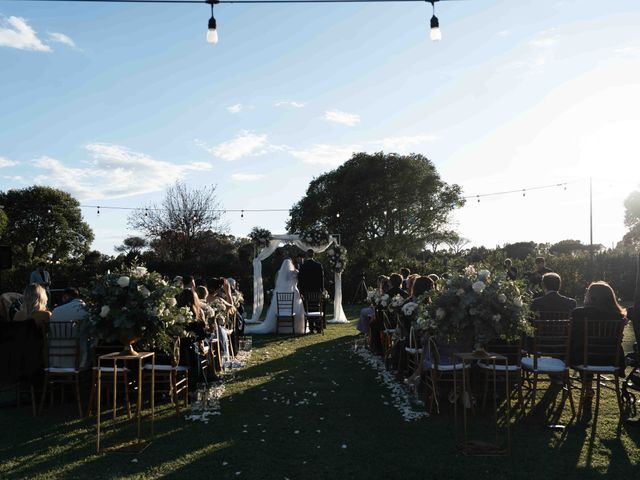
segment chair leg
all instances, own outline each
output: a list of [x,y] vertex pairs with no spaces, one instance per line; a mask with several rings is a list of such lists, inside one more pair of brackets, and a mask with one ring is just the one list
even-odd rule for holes
[[[123,369],[123,380],[125,395],[127,413],[129,420],[131,417],[131,412],[129,394],[129,385],[127,371]],[[137,388],[142,388],[139,384]],[[116,408],[114,404],[114,409]]]
[[32,413],[35,418],[37,415],[36,405],[35,390],[33,384],[30,385],[30,390],[32,409]]
[[538,373],[534,371],[533,375],[533,379],[532,398],[532,409],[536,408],[535,407],[536,395],[537,391]]
[[521,411],[524,406],[523,391],[522,392],[523,386],[522,373],[519,373],[516,380],[517,384],[517,390],[519,407]]
[[87,408],[87,416],[91,416],[92,412],[93,412],[93,408],[95,397],[97,384],[96,375],[95,371],[93,372],[92,373],[92,383],[89,400]]
[[620,389],[620,385],[619,376],[617,372],[614,374],[615,390],[620,414],[622,415],[623,411],[623,407]]
[[49,382],[49,373],[47,372],[46,371],[43,384],[43,388],[40,401],[39,410],[39,414],[41,414],[43,409],[44,403],[46,397],[47,389]]
[[575,416],[575,407],[572,392],[572,390],[570,373],[568,370],[565,375],[565,383],[567,390],[567,394],[569,399],[571,411],[573,416]]
[[580,372],[581,380],[581,388],[579,401],[578,412],[578,419],[581,419],[584,405],[586,390],[586,375],[584,372]]
[[80,418],[84,417],[83,416],[82,406],[81,401],[80,391],[79,378],[79,374],[75,374],[75,391],[78,410]]

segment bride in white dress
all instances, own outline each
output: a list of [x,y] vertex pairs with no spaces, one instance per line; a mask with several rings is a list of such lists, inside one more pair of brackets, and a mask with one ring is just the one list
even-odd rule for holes
[[253,325],[249,325],[245,327],[245,334],[260,334],[275,333],[277,322],[276,318],[277,314],[277,293],[294,293],[294,301],[293,305],[295,317],[294,322],[294,333],[299,334],[304,333],[304,308],[297,285],[298,272],[295,268],[291,259],[287,258],[283,262],[276,276],[276,283],[270,306],[265,319],[261,324]]

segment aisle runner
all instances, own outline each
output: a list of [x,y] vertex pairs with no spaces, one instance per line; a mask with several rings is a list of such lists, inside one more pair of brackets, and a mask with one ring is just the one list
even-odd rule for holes
[[424,417],[428,417],[429,413],[425,411],[415,411],[412,406],[410,393],[400,384],[397,381],[394,374],[386,368],[383,360],[380,356],[374,355],[368,350],[364,348],[359,348],[355,353],[378,373],[377,378],[390,392],[394,405],[398,410],[406,422],[414,421]]

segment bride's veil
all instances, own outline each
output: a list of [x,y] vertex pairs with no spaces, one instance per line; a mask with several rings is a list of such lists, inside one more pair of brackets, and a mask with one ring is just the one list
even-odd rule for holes
[[292,288],[291,283],[294,279],[292,272],[296,270],[291,259],[287,257],[283,262],[276,276],[276,280],[275,291],[288,291]]

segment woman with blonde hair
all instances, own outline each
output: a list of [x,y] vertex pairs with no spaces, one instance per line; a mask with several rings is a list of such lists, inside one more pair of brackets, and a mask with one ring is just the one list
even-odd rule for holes
[[40,284],[32,283],[25,288],[22,299],[22,306],[14,316],[13,321],[22,321],[30,319],[34,319],[37,325],[42,325],[50,320],[51,313],[47,308],[47,303],[48,299],[46,291]]

